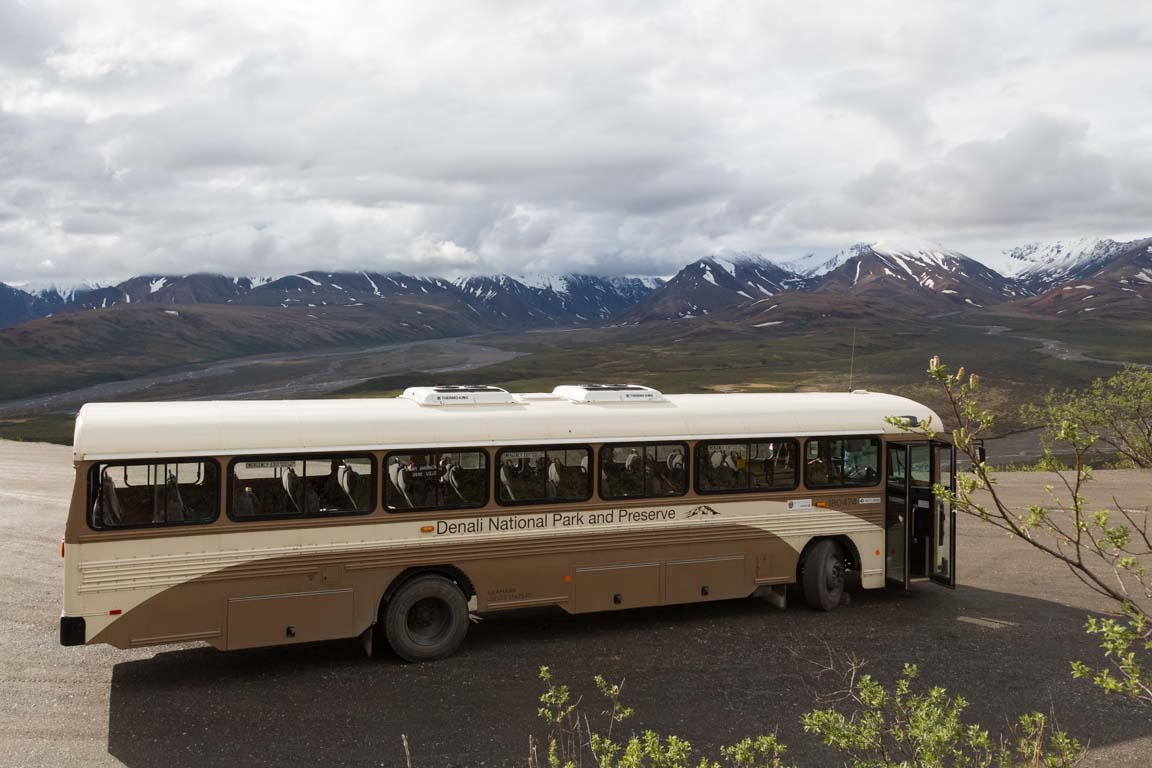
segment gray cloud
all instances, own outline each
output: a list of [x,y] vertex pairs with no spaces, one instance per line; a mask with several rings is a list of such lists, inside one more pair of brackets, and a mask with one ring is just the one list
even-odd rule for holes
[[1064,234],[1142,231],[1152,196],[1152,159],[1145,133],[1152,109],[1152,53],[1145,35],[1152,11],[1133,3],[1087,8],[1030,1],[997,8],[888,4],[850,13],[836,1],[796,5],[733,3],[722,12],[692,3],[584,4],[433,2],[412,7],[355,2],[332,7],[239,4],[219,12],[134,0],[63,7],[0,1],[0,280],[55,280],[193,269],[272,274],[311,268],[403,269],[428,272],[597,270],[665,274],[701,254],[730,248],[786,255],[839,248],[856,238],[914,232],[945,241],[1000,246]]

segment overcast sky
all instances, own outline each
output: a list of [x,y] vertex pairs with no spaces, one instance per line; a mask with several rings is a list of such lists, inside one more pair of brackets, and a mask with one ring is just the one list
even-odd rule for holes
[[0,0],[0,280],[45,282],[198,271],[277,275],[305,269],[393,269],[422,273],[595,271],[663,275],[709,252],[749,250],[780,257],[836,251],[855,241],[906,236],[928,238],[984,259],[1022,242],[1086,235],[1152,236],[1152,3],[1121,2],[633,2],[248,2]]

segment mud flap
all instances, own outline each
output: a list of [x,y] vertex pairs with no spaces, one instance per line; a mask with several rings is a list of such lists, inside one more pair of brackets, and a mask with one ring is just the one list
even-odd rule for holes
[[762,585],[755,590],[754,596],[763,600],[780,609],[786,609],[787,599],[787,585],[779,584],[781,585]]
[[373,654],[373,649],[375,644],[374,639],[375,625],[370,625],[359,637],[362,646],[367,656],[372,658]]

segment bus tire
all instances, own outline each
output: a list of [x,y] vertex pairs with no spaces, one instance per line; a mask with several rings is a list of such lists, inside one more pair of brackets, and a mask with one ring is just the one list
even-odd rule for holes
[[839,543],[829,539],[825,539],[816,543],[808,553],[802,566],[801,581],[806,602],[814,610],[829,611],[840,604],[844,593],[847,567],[844,550]]
[[433,661],[447,657],[456,651],[464,640],[470,621],[467,601],[461,589],[451,580],[439,574],[426,574],[412,579],[402,585],[385,606],[383,620],[386,638],[390,646],[399,657],[409,662]]

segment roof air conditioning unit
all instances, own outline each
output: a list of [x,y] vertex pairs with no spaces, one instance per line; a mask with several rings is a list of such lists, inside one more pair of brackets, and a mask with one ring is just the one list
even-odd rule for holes
[[509,404],[516,403],[513,395],[506,390],[497,387],[482,385],[449,385],[429,387],[409,387],[399,396],[425,406]]
[[564,385],[554,388],[553,394],[563,397],[573,402],[582,403],[657,402],[666,402],[665,398],[661,392],[649,387],[633,384],[587,384],[585,385]]

